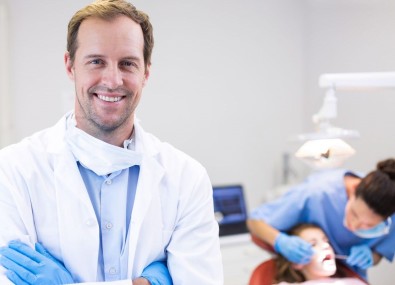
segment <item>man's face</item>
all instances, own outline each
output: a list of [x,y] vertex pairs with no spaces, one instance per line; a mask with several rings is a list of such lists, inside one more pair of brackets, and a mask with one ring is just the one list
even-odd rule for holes
[[97,18],[89,18],[83,21],[79,29],[77,40],[78,46],[76,51],[74,63],[72,63],[67,52],[65,56],[66,68],[69,76],[75,83],[76,96],[75,111],[77,126],[95,137],[100,138],[119,130],[125,134],[132,131],[134,113],[141,97],[141,93],[149,74],[149,70],[145,68],[143,53],[144,43],[143,33],[139,25],[125,16],[120,16],[108,22]]

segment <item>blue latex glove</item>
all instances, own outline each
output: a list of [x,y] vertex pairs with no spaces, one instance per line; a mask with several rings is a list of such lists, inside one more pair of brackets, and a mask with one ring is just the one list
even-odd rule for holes
[[346,263],[352,266],[355,266],[365,270],[372,266],[373,266],[373,255],[371,250],[368,246],[364,245],[361,245],[357,246],[353,246],[347,259],[346,258]]
[[140,276],[148,280],[151,284],[152,285],[172,285],[173,283],[168,269],[166,265],[166,262],[162,261],[156,261],[147,266],[143,271],[142,275]]
[[69,272],[65,268],[63,264],[50,255],[41,244],[36,243],[35,247],[36,251],[20,241],[11,241],[7,247],[0,247],[0,264],[7,269],[6,276],[16,285],[46,285],[69,284],[75,284]]
[[290,236],[281,232],[277,237],[275,241],[274,246],[275,251],[279,253],[285,257],[285,258],[294,263],[301,264],[305,264],[309,263],[314,253],[313,249],[311,244],[300,238],[296,236]]

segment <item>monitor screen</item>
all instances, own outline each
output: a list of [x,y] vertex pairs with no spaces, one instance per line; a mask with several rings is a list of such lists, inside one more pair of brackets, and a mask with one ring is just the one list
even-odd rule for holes
[[243,193],[243,187],[240,185],[230,185],[228,186],[214,186],[213,188],[214,208],[215,216],[219,224],[220,232],[220,236],[227,235],[243,233],[249,232],[246,227],[247,211]]

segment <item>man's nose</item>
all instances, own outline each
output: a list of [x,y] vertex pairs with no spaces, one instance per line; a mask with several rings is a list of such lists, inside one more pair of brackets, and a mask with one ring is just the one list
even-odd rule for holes
[[115,89],[118,87],[123,85],[123,80],[122,73],[119,69],[118,66],[109,66],[103,71],[102,82],[106,87],[107,87],[111,89]]

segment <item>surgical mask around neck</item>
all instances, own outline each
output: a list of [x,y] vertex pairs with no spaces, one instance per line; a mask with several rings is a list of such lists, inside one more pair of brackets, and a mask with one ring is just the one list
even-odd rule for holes
[[128,168],[134,165],[141,165],[142,154],[126,148],[123,148],[109,144],[90,135],[76,127],[76,123],[74,118],[74,114],[70,114],[66,119],[67,121],[66,140],[75,158],[85,167],[91,170],[100,176],[106,175],[114,172]]
[[362,238],[376,238],[385,235],[389,233],[391,227],[392,221],[391,217],[388,217],[388,219],[369,229],[359,229],[354,231],[353,233],[358,236]]

